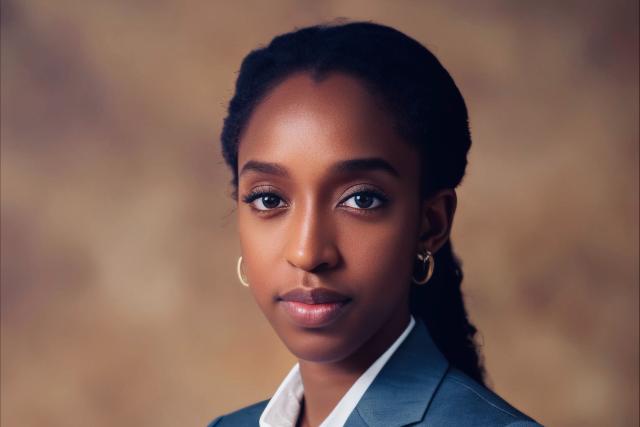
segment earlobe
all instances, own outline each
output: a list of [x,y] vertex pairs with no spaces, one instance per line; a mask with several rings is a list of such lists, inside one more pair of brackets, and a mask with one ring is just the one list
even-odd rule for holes
[[435,253],[445,244],[449,237],[454,216],[457,205],[457,196],[455,190],[447,188],[438,191],[422,202],[421,216],[422,220],[421,223],[420,242],[422,246],[434,253]]

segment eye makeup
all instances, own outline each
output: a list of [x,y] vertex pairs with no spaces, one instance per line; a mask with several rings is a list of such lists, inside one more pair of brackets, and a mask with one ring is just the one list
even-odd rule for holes
[[[342,206],[347,201],[353,198],[357,206],[350,206],[346,205],[346,207],[357,212],[359,214],[369,214],[385,207],[389,203],[390,199],[386,194],[375,187],[367,184],[360,184],[352,188],[348,195],[343,198],[340,202]],[[364,204],[367,205],[367,201],[372,199],[377,201],[377,205],[373,202],[375,206],[371,207],[370,206],[363,207],[357,205],[364,200]]]
[[[273,187],[269,186],[261,186],[252,189],[245,195],[241,198],[243,202],[250,205],[255,212],[262,213],[272,211],[276,209],[280,209],[283,207],[279,206],[272,207],[266,206],[271,202],[275,200],[283,201],[284,199]],[[265,207],[264,209],[257,208],[254,204],[256,200],[260,201]],[[268,202],[265,205],[265,199]]]
[[[374,186],[366,184],[360,184],[352,187],[346,196],[342,197],[339,205],[344,207],[359,214],[368,214],[383,208],[389,203],[390,199],[386,194]],[[270,186],[261,186],[252,189],[241,198],[243,202],[250,205],[254,211],[260,214],[266,213],[285,208],[288,206],[284,197],[279,194],[279,192]],[[354,198],[355,204],[350,205],[345,203]],[[255,202],[257,202],[263,207],[258,207]]]

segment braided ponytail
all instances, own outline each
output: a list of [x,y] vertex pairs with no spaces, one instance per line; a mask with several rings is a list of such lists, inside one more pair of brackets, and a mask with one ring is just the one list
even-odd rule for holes
[[412,284],[410,297],[411,311],[413,315],[423,319],[435,343],[451,364],[464,372],[479,383],[484,384],[484,369],[475,346],[474,337],[477,331],[475,327],[469,322],[462,295],[461,286],[463,275],[459,262],[453,253],[451,241],[447,241],[434,256],[435,267],[431,278],[425,285],[418,285]]

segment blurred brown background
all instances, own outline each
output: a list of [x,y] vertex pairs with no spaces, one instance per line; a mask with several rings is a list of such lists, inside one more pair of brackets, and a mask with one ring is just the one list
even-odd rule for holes
[[2,181],[1,426],[203,426],[215,416],[270,396],[294,362],[234,274],[239,251],[228,172],[219,152],[218,135],[240,62],[247,52],[282,32],[340,17],[371,20],[396,27],[428,46],[451,72],[469,105],[473,138],[468,174],[459,190],[459,203],[452,240],[464,263],[466,299],[472,320],[481,331],[486,363],[493,388],[515,406],[549,426],[638,426],[638,3],[634,1],[322,1],[139,1],[1,0],[1,175]]

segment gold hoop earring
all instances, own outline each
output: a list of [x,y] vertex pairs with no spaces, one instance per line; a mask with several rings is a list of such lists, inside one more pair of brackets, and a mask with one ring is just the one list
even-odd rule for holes
[[[432,253],[427,250],[424,255],[420,253],[417,254],[418,261],[422,261],[423,269],[427,270],[426,277],[420,280],[416,280],[412,275],[412,282],[418,285],[422,285],[428,282],[432,276],[435,264],[434,258]],[[428,262],[428,267],[426,266]]]
[[237,263],[237,274],[242,285],[246,287],[249,287],[249,284],[243,276],[244,276],[242,272],[241,266],[242,262],[242,256],[240,256]]

